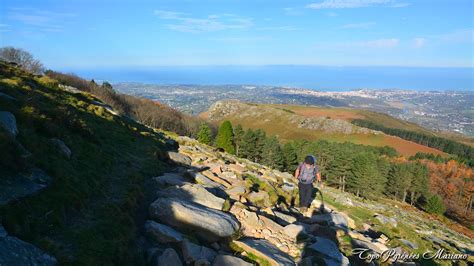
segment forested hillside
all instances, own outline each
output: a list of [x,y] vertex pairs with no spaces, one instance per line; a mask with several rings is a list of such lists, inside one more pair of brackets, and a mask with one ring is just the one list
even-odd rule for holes
[[[474,191],[473,192],[474,179],[472,168],[450,159],[445,158],[436,162],[436,158],[444,158],[418,155],[408,159],[400,155],[391,147],[377,147],[347,143],[330,142],[322,140],[318,141],[296,140],[281,144],[277,136],[268,136],[264,130],[248,128],[245,131],[239,123],[234,129],[229,121],[224,121],[219,129],[215,142],[216,146],[228,152],[255,162],[264,164],[283,171],[294,172],[298,164],[309,154],[313,154],[317,156],[320,169],[323,177],[328,184],[341,190],[351,192],[358,196],[373,199],[386,197],[410,204],[429,212],[447,215],[468,225],[472,224],[473,218],[472,212]],[[203,125],[200,132],[210,132]],[[205,143],[213,143],[209,139]]]

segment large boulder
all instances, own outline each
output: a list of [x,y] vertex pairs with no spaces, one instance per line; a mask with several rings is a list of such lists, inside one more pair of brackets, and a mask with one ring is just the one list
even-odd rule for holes
[[396,219],[392,217],[388,217],[383,215],[377,214],[376,213],[375,218],[383,225],[389,225],[393,227],[397,227],[398,224]]
[[11,113],[6,111],[0,111],[0,127],[1,127],[10,135],[14,137],[16,137],[17,136],[19,132],[17,128],[15,116]]
[[157,261],[156,266],[178,266],[183,265],[177,253],[174,249],[170,248],[167,248],[161,255],[157,257]]
[[303,236],[306,235],[305,229],[303,225],[291,224],[288,225],[283,228],[284,235],[285,233],[290,239],[295,240],[299,239]]
[[268,193],[262,190],[258,192],[256,192],[254,191],[248,194],[247,197],[248,200],[255,205],[262,207],[266,207],[271,206],[271,204]]
[[54,138],[50,140],[52,144],[56,146],[65,157],[69,159],[71,157],[72,153],[68,146],[61,140]]
[[171,186],[169,185],[176,186],[181,186],[186,184],[189,183],[187,179],[181,175],[176,173],[166,173],[161,176],[155,177],[152,178],[154,182],[155,182],[160,186]]
[[186,239],[182,243],[182,251],[184,259],[188,265],[189,264],[199,262],[203,262],[207,261],[209,263],[213,261],[217,254],[215,251],[209,248],[195,244]]
[[244,194],[246,191],[246,189],[245,184],[241,184],[232,187],[224,191],[229,195],[229,197],[233,199],[238,200],[240,196]]
[[316,238],[316,242],[307,247],[310,248],[308,249],[315,251],[320,254],[323,258],[327,259],[332,260],[340,264],[333,264],[336,265],[349,265],[349,262],[347,258],[340,252],[338,247],[336,243],[326,238],[320,237],[314,237]]
[[242,259],[229,255],[218,255],[215,259],[212,265],[215,266],[252,266],[253,264],[247,262]]
[[158,197],[173,198],[177,198],[198,203],[207,207],[221,210],[223,206],[225,200],[221,198],[217,197],[213,194],[207,191],[202,185],[196,184],[186,184],[180,187],[175,186],[160,190],[158,190],[157,195]]
[[145,231],[148,236],[155,241],[159,243],[177,243],[182,241],[183,237],[181,233],[166,225],[160,224],[154,221],[153,221],[148,220],[145,224]]
[[12,236],[8,236],[2,226],[0,224],[0,231],[4,231],[0,235],[0,265],[57,265],[57,261],[56,259],[30,243],[25,242],[17,238]]
[[48,186],[51,182],[52,178],[43,171],[39,169],[35,168],[28,174],[21,174],[10,176],[3,176],[0,182],[0,206],[14,200],[20,199],[34,194],[40,191]]
[[345,215],[341,213],[334,213],[335,212],[332,213],[313,215],[310,220],[314,223],[323,224],[331,226],[336,226],[346,230],[350,228],[354,228],[355,226],[354,221],[346,215]]
[[224,187],[224,186],[214,181],[213,181],[202,174],[200,173],[194,173],[196,174],[192,174],[196,183],[202,184],[203,186],[207,187],[214,188],[214,187],[223,189]]
[[233,242],[247,253],[252,253],[261,258],[269,262],[272,266],[287,265],[296,265],[294,261],[290,256],[279,249],[266,240],[260,239],[245,238]]
[[168,152],[168,156],[170,159],[171,160],[177,164],[184,165],[188,166],[191,165],[192,161],[190,157],[177,152],[170,152],[172,151]]
[[240,229],[240,225],[236,218],[227,213],[195,203],[175,198],[159,198],[151,204],[149,210],[151,218],[153,219],[174,227],[185,229],[195,230],[197,235],[203,239],[213,242],[225,238],[229,238]]

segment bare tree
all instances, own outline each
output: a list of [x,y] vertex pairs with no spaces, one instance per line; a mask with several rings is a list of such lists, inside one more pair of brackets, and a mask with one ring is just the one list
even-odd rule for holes
[[41,62],[33,57],[30,53],[24,50],[19,48],[9,47],[2,47],[0,50],[0,59],[6,61],[15,63],[25,70],[31,72],[35,74],[40,74],[45,70]]

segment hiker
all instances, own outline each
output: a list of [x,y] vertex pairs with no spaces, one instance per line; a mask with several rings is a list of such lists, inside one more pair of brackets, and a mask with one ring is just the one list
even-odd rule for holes
[[298,179],[299,197],[300,202],[299,206],[301,212],[306,212],[308,207],[311,203],[313,188],[313,183],[316,178],[318,183],[321,183],[321,177],[318,168],[316,164],[316,157],[312,155],[305,156],[304,162],[300,164],[295,173],[295,177]]

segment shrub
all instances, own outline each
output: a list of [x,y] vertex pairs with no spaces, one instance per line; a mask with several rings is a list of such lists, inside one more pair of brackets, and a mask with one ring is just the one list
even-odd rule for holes
[[439,214],[443,214],[446,210],[445,206],[441,197],[437,195],[432,195],[427,201],[425,206],[425,210],[430,213]]

